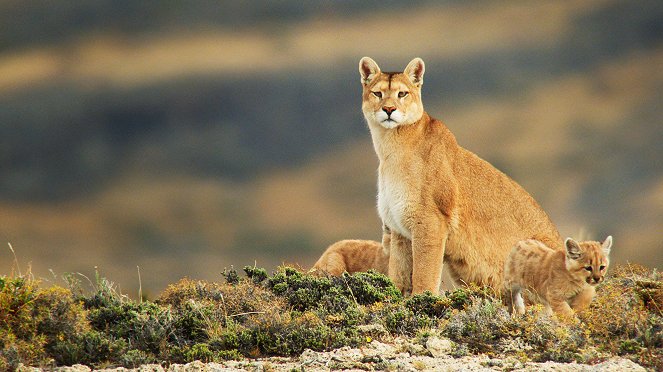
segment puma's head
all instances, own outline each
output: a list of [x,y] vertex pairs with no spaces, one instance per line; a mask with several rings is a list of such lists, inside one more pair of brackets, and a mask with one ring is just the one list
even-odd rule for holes
[[380,125],[385,128],[389,129],[413,123],[420,119],[424,112],[421,97],[421,89],[425,68],[423,60],[416,58],[409,63],[403,72],[396,73],[382,72],[376,62],[367,56],[359,61],[359,70],[363,87],[362,104],[362,110],[367,121],[371,124]]
[[566,269],[575,277],[582,280],[591,285],[595,285],[603,281],[609,264],[609,256],[612,245],[612,236],[608,236],[603,243],[592,241],[577,242],[571,238],[565,239],[566,255]]

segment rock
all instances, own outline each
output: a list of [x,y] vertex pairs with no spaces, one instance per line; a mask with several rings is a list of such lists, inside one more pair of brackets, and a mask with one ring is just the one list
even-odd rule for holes
[[622,358],[611,358],[611,359],[593,366],[592,365],[592,370],[597,371],[619,372],[624,371],[645,371],[647,370],[643,367],[628,359]]
[[326,366],[330,362],[331,356],[327,353],[321,353],[308,349],[307,349],[300,355],[299,360],[301,366],[307,369],[314,368],[312,369],[320,368]]
[[397,337],[394,341],[396,346],[399,351],[407,353],[411,355],[429,355],[428,350],[422,345],[418,343],[414,342],[410,339],[402,337]]
[[646,371],[646,369],[630,360],[624,358],[616,357],[595,365],[589,365],[573,363],[560,363],[549,361],[542,363],[527,362],[522,369],[524,371],[548,371],[552,372],[563,371],[589,371],[602,372],[606,371],[611,372],[620,372],[625,371],[642,372]]
[[426,343],[426,349],[431,353],[433,357],[439,357],[443,356],[448,355],[454,350],[454,346],[453,342],[447,339],[444,339],[432,336],[433,337],[429,337]]
[[80,364],[76,364],[69,367],[60,367],[55,369],[55,371],[62,372],[87,372],[91,371],[90,367]]
[[171,365],[168,369],[169,372],[220,372],[235,371],[236,369],[227,367],[221,364],[215,363],[204,363],[200,361],[195,361],[184,365],[176,364]]
[[137,372],[163,372],[164,368],[160,365],[156,364],[147,364],[140,366],[137,370]]
[[396,349],[393,345],[382,343],[378,341],[372,341],[362,350],[365,356],[369,356],[378,355],[385,359],[391,359],[396,358]]
[[[203,363],[199,361],[186,364],[174,364],[165,368],[157,364],[146,365],[133,369],[123,367],[101,370],[105,372],[218,372],[243,371],[318,371],[341,370],[355,371],[378,370],[405,371],[458,371],[479,372],[500,370],[505,371],[537,371],[564,372],[568,371],[589,372],[646,371],[646,369],[627,359],[615,357],[595,365],[549,362],[542,363],[532,362],[521,362],[513,357],[500,358],[499,356],[491,358],[486,355],[470,355],[459,358],[445,357],[450,351],[457,347],[453,342],[438,336],[430,336],[426,343],[426,348],[405,338],[401,338],[392,345],[374,341],[360,348],[345,347],[325,352],[306,350],[297,358],[278,357],[225,361],[221,363]],[[60,367],[53,369],[44,369],[64,372],[89,372],[90,368],[82,364],[69,367]],[[43,369],[21,366],[17,369],[22,372],[37,372]],[[415,349],[419,355],[401,351],[406,349]],[[423,355],[431,353],[434,357]],[[423,348],[422,353],[416,346]]]

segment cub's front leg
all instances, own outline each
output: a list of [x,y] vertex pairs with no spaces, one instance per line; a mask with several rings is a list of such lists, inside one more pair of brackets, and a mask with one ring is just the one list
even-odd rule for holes
[[429,291],[435,294],[439,292],[444,256],[448,234],[448,230],[443,217],[436,215],[429,215],[416,220],[412,229],[412,293],[416,294]]
[[549,302],[549,305],[552,310],[555,314],[560,314],[566,317],[573,317],[574,313],[574,312],[566,301],[562,300],[555,300]]
[[588,308],[595,295],[595,288],[591,286],[588,286],[580,292],[573,298],[572,298],[570,302],[570,306],[576,311],[581,311]]
[[523,290],[520,285],[514,284],[510,284],[507,290],[510,294],[510,300],[511,304],[510,305],[512,312],[512,316],[521,315],[525,315],[525,305],[524,300],[522,294]]
[[[388,276],[393,281],[395,286],[407,297],[412,291],[412,250],[410,242],[407,238],[391,230],[389,242],[389,250],[390,254],[389,259]],[[384,235],[383,236],[383,245],[386,240]]]

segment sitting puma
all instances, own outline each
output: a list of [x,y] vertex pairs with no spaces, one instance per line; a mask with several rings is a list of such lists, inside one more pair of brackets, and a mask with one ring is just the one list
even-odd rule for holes
[[505,287],[511,295],[514,314],[524,314],[525,309],[522,293],[524,290],[533,301],[544,304],[549,313],[553,312],[569,316],[573,315],[573,310],[581,310],[589,306],[595,294],[595,286],[603,281],[609,265],[609,256],[612,245],[612,237],[608,236],[604,242],[588,241],[577,242],[569,237],[565,240],[566,251],[553,250],[537,240],[524,240],[517,243],[512,250],[505,264]]
[[378,212],[384,224],[391,229],[391,238],[388,275],[403,293],[439,292],[443,261],[448,265],[451,275],[457,281],[490,286],[497,291],[502,291],[504,263],[515,242],[533,237],[556,249],[563,249],[561,237],[546,213],[526,191],[510,178],[476,155],[458,145],[454,136],[443,123],[431,117],[424,110],[421,98],[421,90],[425,68],[422,59],[414,58],[402,72],[382,72],[374,60],[365,56],[360,60],[359,69],[363,89],[362,110],[368,125],[379,161],[378,176]]

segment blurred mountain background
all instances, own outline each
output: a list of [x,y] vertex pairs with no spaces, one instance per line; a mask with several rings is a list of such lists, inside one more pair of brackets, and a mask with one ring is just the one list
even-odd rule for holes
[[[271,269],[284,262],[309,268],[328,245],[343,238],[379,239],[381,230],[375,207],[377,161],[361,111],[358,59],[368,54],[385,70],[402,70],[414,56],[426,61],[424,103],[427,111],[447,124],[462,145],[486,159],[524,186],[541,204],[565,236],[600,239],[614,235],[613,263],[636,262],[660,269],[663,258],[663,1],[648,1],[388,1],[176,1],[142,2],[123,0],[1,0],[0,9],[0,243],[11,242],[23,270],[30,261],[34,275],[50,281],[68,271],[93,277],[95,268],[134,296],[140,267],[142,292],[153,295],[183,276],[217,281],[225,268],[256,264]],[[8,274],[16,264],[9,248],[0,248],[0,273]]]

